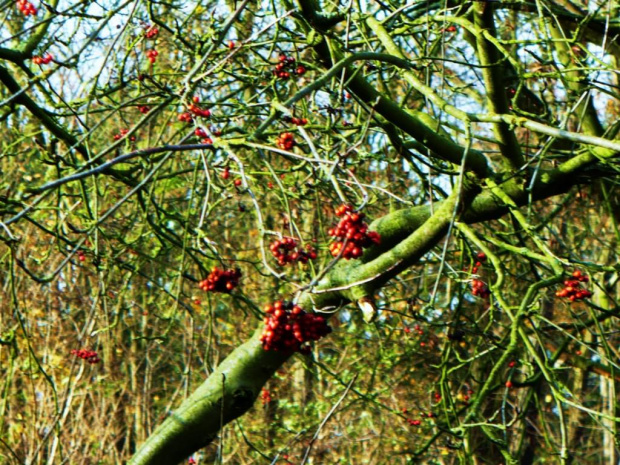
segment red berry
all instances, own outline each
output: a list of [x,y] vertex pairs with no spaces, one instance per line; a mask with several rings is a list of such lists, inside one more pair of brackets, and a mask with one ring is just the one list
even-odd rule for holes
[[149,26],[145,32],[145,36],[147,39],[151,39],[156,37],[157,36],[159,32],[158,28],[154,26]]
[[32,60],[34,64],[39,65],[48,64],[53,60],[53,56],[51,54],[47,53],[42,57],[40,56],[33,56]]
[[91,364],[95,364],[100,362],[102,360],[98,356],[97,352],[84,349],[75,350],[77,349],[72,349],[70,353],[86,361]]
[[295,144],[294,138],[293,134],[289,132],[284,132],[286,133],[283,133],[278,137],[276,141],[276,145],[280,148],[284,150],[290,150]]
[[37,9],[35,8],[33,4],[26,0],[18,0],[16,4],[18,8],[24,16],[28,16],[32,15],[33,16],[37,14]]
[[306,354],[310,349],[307,342],[317,340],[331,332],[331,328],[327,324],[324,318],[315,314],[307,314],[298,306],[278,301],[272,305],[266,306],[265,329],[261,337],[264,350],[289,351],[298,351]]
[[185,113],[181,113],[178,115],[178,119],[179,121],[191,123],[193,120],[192,116],[187,112],[183,112]]
[[362,256],[364,248],[367,248],[374,244],[380,244],[380,235],[373,231],[368,231],[368,225],[363,221],[364,217],[364,213],[353,212],[352,206],[343,204],[335,209],[335,215],[341,218],[337,226],[328,230],[329,235],[336,238],[336,242],[329,245],[330,251],[335,258],[341,255],[344,259],[358,258]]
[[588,276],[583,275],[581,271],[575,270],[571,275],[573,279],[564,280],[564,288],[556,292],[555,295],[562,298],[568,298],[572,302],[585,299],[586,298],[591,297],[592,293],[589,291],[581,287],[581,282],[588,282],[589,280]]
[[156,61],[158,54],[157,50],[153,49],[149,49],[151,50],[147,50],[146,55],[148,60],[152,63],[153,63]]
[[204,291],[228,293],[236,287],[241,276],[241,272],[239,269],[229,270],[224,270],[214,267],[209,275],[199,283],[199,287]]

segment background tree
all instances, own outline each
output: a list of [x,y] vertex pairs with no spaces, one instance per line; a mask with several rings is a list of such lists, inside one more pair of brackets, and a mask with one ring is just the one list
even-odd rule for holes
[[186,462],[289,463],[618,463],[618,300],[618,71],[620,26],[618,2],[511,2],[271,1],[30,3],[4,2],[0,46],[0,122],[3,134],[0,162],[1,363],[0,456],[6,463],[106,463],[165,464]]

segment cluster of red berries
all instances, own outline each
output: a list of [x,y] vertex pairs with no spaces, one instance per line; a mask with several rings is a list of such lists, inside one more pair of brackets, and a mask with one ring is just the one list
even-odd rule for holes
[[228,293],[237,287],[239,280],[241,277],[241,271],[237,268],[233,270],[224,270],[214,267],[209,275],[199,283],[199,287],[204,291]]
[[183,112],[178,115],[178,120],[182,122],[192,123],[193,122],[193,118],[191,114],[188,112]]
[[[416,420],[409,418],[405,418],[405,419],[409,425],[414,426],[418,426],[422,424],[421,420]],[[436,416],[431,412],[426,413],[422,412],[420,414],[422,418],[427,418],[425,417],[432,418]],[[410,413],[408,409],[404,408],[400,410],[404,415],[408,415]]]
[[481,280],[475,278],[471,280],[472,295],[484,298],[488,298],[491,294],[489,289],[487,285]]
[[202,109],[198,106],[195,104],[199,102],[199,97],[195,97],[193,98],[194,102],[188,106],[188,110],[194,115],[196,116],[200,116],[205,118],[209,118],[211,115],[211,113],[209,109]]
[[[471,281],[472,294],[479,297],[484,298],[488,298],[490,295],[490,291],[487,285],[481,280],[474,277]],[[476,255],[477,261],[471,271],[474,274],[478,273],[479,269],[486,260],[487,258],[485,252],[480,252]]]
[[200,143],[207,144],[212,144],[213,140],[209,137],[205,130],[201,128],[196,128],[194,132],[196,136],[202,138]]
[[200,102],[200,98],[198,96],[194,96],[192,100],[194,101],[187,107],[188,111],[178,114],[178,120],[180,121],[189,123],[193,122],[193,116],[199,116],[204,118],[208,118],[212,115],[209,109],[203,109],[196,105]]
[[262,346],[264,350],[285,351],[298,351],[302,353],[309,353],[310,347],[307,343],[311,341],[316,341],[330,333],[331,329],[324,317],[316,314],[307,313],[300,307],[289,302],[276,301],[273,305],[268,305],[263,309],[267,315],[264,319],[265,328],[261,337]]
[[289,132],[285,132],[285,133],[280,134],[276,141],[276,145],[280,148],[284,150],[288,150],[292,149],[295,144],[295,142],[293,134]]
[[328,234],[338,239],[329,246],[332,256],[337,257],[341,255],[344,259],[359,258],[362,254],[364,248],[370,247],[374,244],[380,244],[380,235],[374,231],[368,231],[368,226],[364,221],[364,213],[354,212],[352,206],[343,204],[336,208],[335,213],[341,219],[336,226],[328,230]]
[[39,65],[49,64],[53,59],[52,55],[48,53],[47,53],[43,56],[33,56],[32,61],[34,64]]
[[474,390],[468,389],[465,393],[459,392],[456,396],[456,400],[465,404],[468,404],[472,395],[474,394]]
[[76,356],[87,361],[88,363],[93,364],[99,363],[101,361],[96,351],[92,351],[84,349],[72,349],[71,354]]
[[157,60],[158,52],[158,51],[154,49],[149,49],[151,50],[147,50],[146,55],[149,62],[153,64]]
[[296,58],[282,54],[279,57],[279,63],[275,66],[274,73],[278,78],[283,79],[287,79],[291,77],[291,74],[295,74],[300,76],[306,73],[306,68],[302,65],[296,65]]
[[304,264],[311,260],[317,259],[317,254],[314,248],[310,244],[306,245],[306,250],[299,250],[297,240],[291,237],[284,237],[275,241],[270,245],[270,249],[275,258],[277,259],[280,266],[284,266],[289,263],[300,262]]
[[24,16],[28,16],[32,15],[33,16],[37,14],[37,10],[34,6],[33,4],[26,0],[18,0],[17,2],[17,6],[18,8]]
[[263,388],[261,392],[261,397],[262,405],[265,405],[271,402],[272,400],[271,394],[268,389]]
[[[114,135],[114,140],[117,141],[125,137],[129,131],[128,129],[121,129],[118,134]],[[132,142],[136,140],[136,137],[132,135],[130,138],[130,142],[131,140]]]
[[564,288],[561,290],[556,292],[556,296],[559,297],[568,298],[572,302],[593,296],[591,292],[581,287],[581,282],[588,282],[589,280],[588,276],[583,275],[581,271],[577,270],[572,273],[572,279],[564,281]]
[[486,255],[484,252],[480,252],[476,254],[477,261],[472,269],[472,273],[475,274],[477,273],[479,269],[487,259]]
[[151,39],[156,37],[158,35],[159,31],[157,27],[153,26],[148,26],[145,32],[145,36],[147,39]]
[[307,124],[308,124],[308,120],[305,118],[301,118],[293,117],[286,115],[281,119],[285,122],[293,124],[297,126],[303,126]]
[[[414,326],[414,330],[419,336],[423,336],[424,335],[424,331],[421,328],[419,324],[417,324]],[[411,332],[411,328],[405,326],[404,331],[406,334],[410,334]],[[423,341],[419,343],[422,347],[426,346],[426,343]]]

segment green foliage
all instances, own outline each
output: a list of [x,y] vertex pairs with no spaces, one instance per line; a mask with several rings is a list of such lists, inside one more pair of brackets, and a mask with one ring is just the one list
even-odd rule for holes
[[[0,280],[0,463],[187,463],[190,454],[199,463],[581,463],[618,462],[617,354],[619,199],[618,195],[620,18],[618,2],[390,2],[274,1],[37,3],[34,16],[24,0],[2,5],[6,27],[0,35]],[[289,299],[327,319],[334,331],[303,354],[263,350],[265,304]],[[342,217],[334,210],[344,203],[366,216],[350,223],[380,233],[380,244],[366,243],[358,260],[333,255],[334,227]],[[206,292],[203,285],[214,268],[241,271],[240,284],[229,292]],[[289,265],[279,265],[269,245],[281,238],[294,238]],[[96,358],[78,355],[79,348],[98,352]]]

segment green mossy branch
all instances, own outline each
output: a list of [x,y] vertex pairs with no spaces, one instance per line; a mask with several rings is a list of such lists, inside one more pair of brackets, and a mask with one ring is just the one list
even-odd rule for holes
[[[403,76],[416,92],[427,98],[436,105],[440,109],[460,120],[464,122],[469,122],[469,115],[465,112],[455,107],[442,98],[430,87],[425,84],[411,71],[405,69]],[[375,34],[382,44],[390,54],[395,56],[403,60],[408,60],[400,48],[394,41],[389,33],[381,23],[372,17],[368,17],[365,22]],[[432,126],[438,125],[436,123]]]
[[[454,220],[460,193],[455,190],[450,197],[438,205],[434,213],[418,228],[402,241],[395,243],[391,243],[392,247],[373,260],[367,262],[360,266],[355,263],[349,264],[344,268],[350,284],[358,282],[364,283],[343,291],[343,295],[353,302],[372,295],[388,281],[414,264],[431,249],[445,236],[450,224]],[[378,228],[380,235],[382,228]]]
[[261,330],[257,330],[249,341],[235,349],[224,361],[211,376],[190,395],[173,414],[164,421],[140,448],[128,464],[135,465],[167,465],[176,463],[209,444],[218,434],[222,427],[247,411],[253,404],[267,380],[271,378],[277,369],[290,357],[289,353],[263,351],[260,340]]
[[[479,61],[482,66],[481,72],[484,79],[488,106],[491,113],[496,114],[504,114],[510,112],[505,87],[505,78],[499,52],[492,43],[481,34],[477,34],[476,39],[477,53]],[[499,148],[508,168],[515,170],[519,169],[524,163],[524,159],[514,132],[506,123],[501,122],[494,125],[494,134],[499,143]],[[494,38],[496,35],[493,16],[494,9],[493,5],[479,3],[474,6],[475,24]]]

